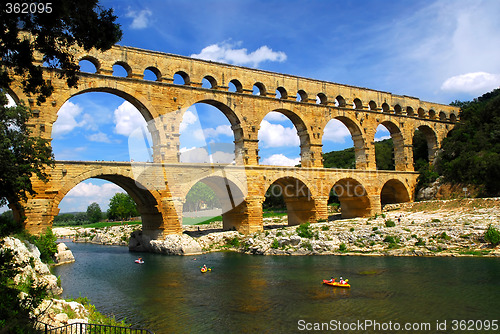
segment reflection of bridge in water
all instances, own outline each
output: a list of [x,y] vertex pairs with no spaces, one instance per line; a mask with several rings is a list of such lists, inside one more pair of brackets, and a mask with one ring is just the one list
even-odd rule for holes
[[[458,111],[454,107],[421,101],[416,98],[299,77],[193,59],[185,57],[137,49],[117,46],[106,52],[75,53],[76,59],[92,61],[97,73],[81,73],[78,88],[68,89],[64,80],[59,78],[57,69],[44,69],[45,78],[50,79],[55,89],[49,100],[40,106],[33,105],[33,100],[23,94],[18,79],[8,92],[17,102],[24,100],[29,102],[34,114],[30,124],[34,134],[49,139],[60,108],[70,97],[88,92],[106,92],[120,96],[135,106],[147,121],[152,140],[152,154],[154,163],[58,161],[54,169],[49,171],[50,177],[48,184],[34,179],[34,188],[38,193],[26,203],[27,229],[37,233],[51,225],[61,199],[77,184],[89,178],[105,179],[122,187],[136,201],[143,220],[143,230],[154,237],[181,232],[182,208],[187,193],[196,182],[201,181],[210,186],[220,199],[223,211],[224,229],[234,228],[245,233],[262,230],[262,206],[266,191],[272,184],[280,185],[287,207],[289,225],[327,218],[327,201],[332,187],[338,193],[343,217],[368,216],[380,212],[382,203],[412,201],[417,175],[413,170],[412,138],[417,129],[426,136],[429,161],[432,162],[442,140],[456,122]],[[194,103],[206,103],[219,109],[229,120],[234,135],[235,163],[230,165],[214,164],[188,164],[179,162],[179,129],[185,110]],[[260,166],[258,132],[262,119],[271,111],[282,113],[292,121],[300,139],[301,167]],[[341,121],[350,131],[355,148],[356,169],[348,170],[322,168],[322,139],[326,125],[332,118]],[[378,125],[384,125],[391,134],[394,144],[395,171],[376,171],[374,137]],[[127,77],[112,77],[113,65],[121,65],[127,72]],[[143,74],[147,69],[156,75],[157,81],[143,80]],[[172,83],[175,73],[184,79],[182,85]],[[204,79],[211,87],[201,87]]]

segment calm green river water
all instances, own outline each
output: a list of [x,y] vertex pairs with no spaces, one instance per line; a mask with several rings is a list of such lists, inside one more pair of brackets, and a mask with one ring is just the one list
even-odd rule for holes
[[[308,328],[314,329],[315,323],[327,323],[332,333],[369,333],[388,332],[388,327],[362,327],[366,320],[381,326],[389,326],[388,322],[416,326],[428,323],[432,330],[411,331],[417,333],[452,332],[452,320],[475,320],[474,326],[486,325],[476,320],[500,320],[500,258],[410,258],[335,256],[253,256],[230,253],[216,253],[187,257],[140,253],[129,253],[127,248],[74,243],[68,242],[68,246],[73,252],[77,262],[55,268],[55,274],[61,276],[65,297],[87,296],[101,313],[111,314],[137,326],[148,328],[157,333],[281,333],[307,332]],[[321,284],[323,279],[341,275],[351,283],[351,290],[330,287]],[[208,274],[201,274],[199,268],[204,264],[213,268]],[[363,323],[353,331],[342,330],[343,326],[358,326],[358,321]],[[141,266],[133,262],[139,255],[146,261]],[[475,327],[470,333],[486,332],[492,333],[500,331],[482,331]],[[441,331],[437,331],[437,320],[441,325]],[[446,319],[446,331],[442,325]]]

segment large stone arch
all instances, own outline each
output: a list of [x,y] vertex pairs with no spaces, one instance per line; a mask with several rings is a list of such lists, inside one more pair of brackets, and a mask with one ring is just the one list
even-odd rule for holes
[[270,112],[277,112],[282,114],[288,118],[291,121],[295,128],[300,142],[300,148],[301,166],[308,165],[311,160],[315,158],[312,151],[311,146],[311,138],[306,124],[304,120],[306,118],[298,112],[282,108],[277,108],[269,111],[264,114],[258,121],[258,128],[257,135],[260,128],[262,122],[266,115]]
[[427,143],[428,155],[428,160],[430,164],[433,164],[436,155],[439,149],[439,146],[437,134],[435,130],[429,126],[425,124],[421,124],[414,129],[413,134],[414,134],[416,130],[417,130],[421,131],[424,135],[426,139]]
[[323,127],[322,138],[325,134],[324,130],[329,122],[335,119],[341,122],[349,130],[354,145],[355,157],[355,164],[357,169],[364,169],[368,166],[366,150],[366,141],[365,137],[362,132],[360,124],[355,120],[347,116],[343,115],[337,115],[327,120],[327,123]]
[[102,169],[94,169],[78,175],[65,182],[64,185],[58,192],[54,199],[52,210],[51,210],[55,217],[59,211],[58,206],[62,199],[66,196],[68,192],[80,183],[91,178],[102,179],[113,183],[119,186],[123,189],[130,195],[137,205],[138,210],[142,218],[143,230],[155,231],[164,229],[162,215],[159,209],[161,206],[161,196],[157,193],[149,190],[135,179],[133,175],[123,173],[119,174],[122,170],[112,171],[103,167]]
[[300,178],[292,176],[283,176],[276,179],[272,182],[266,182],[267,187],[263,187],[264,192],[263,196],[272,185],[277,185],[279,190],[279,194],[273,194],[276,195],[282,195],[286,205],[288,218],[288,225],[298,225],[307,222],[311,222],[315,221],[319,218],[316,211],[317,203],[309,185]]
[[347,177],[336,181],[331,188],[337,196],[340,202],[341,214],[342,218],[349,218],[370,216],[372,212],[371,202],[366,189],[361,182],[356,179],[351,177]]
[[192,106],[196,104],[205,104],[214,107],[220,111],[226,117],[230,124],[233,132],[234,140],[234,149],[235,161],[240,164],[242,162],[242,158],[244,154],[244,129],[241,123],[242,118],[240,114],[236,112],[224,102],[222,102],[212,98],[195,98],[190,101],[186,101],[186,107],[184,108],[182,113],[177,121],[177,126],[179,126],[182,121],[184,112]]
[[245,206],[245,198],[247,194],[247,189],[243,187],[239,181],[235,178],[229,177],[226,175],[210,175],[197,180],[194,180],[184,188],[185,194],[183,198],[185,199],[189,191],[196,183],[200,182],[204,183],[212,189],[219,200],[221,206],[222,212],[223,226],[224,230],[239,229],[242,222],[239,216],[241,212],[241,208]]
[[380,200],[382,207],[387,204],[408,202],[411,200],[410,191],[404,183],[399,180],[395,179],[391,179],[385,182],[381,189],[380,194]]
[[50,118],[48,131],[50,135],[50,139],[52,139],[52,129],[53,125],[57,120],[59,111],[63,105],[73,97],[94,92],[111,94],[122,98],[133,105],[140,113],[146,121],[148,130],[151,135],[153,150],[153,160],[158,162],[164,159],[166,154],[162,151],[162,143],[166,137],[166,131],[163,125],[163,120],[160,118],[156,109],[148,100],[136,92],[129,92],[126,88],[119,85],[113,85],[116,87],[109,87],[105,85],[95,85],[94,83],[84,81],[85,75],[82,73],[78,89],[72,89],[62,93],[59,91],[53,94],[57,95],[58,102],[54,109],[54,113]]
[[394,162],[395,170],[402,171],[406,170],[405,144],[405,139],[401,130],[398,125],[391,120],[383,120],[377,124],[382,125],[390,132],[391,139],[393,140],[394,154]]

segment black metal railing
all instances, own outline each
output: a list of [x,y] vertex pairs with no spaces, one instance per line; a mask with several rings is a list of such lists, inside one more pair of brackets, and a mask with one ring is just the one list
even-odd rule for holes
[[85,323],[75,323],[62,326],[58,327],[54,327],[50,325],[40,322],[38,322],[38,327],[43,333],[48,334],[154,334],[151,330],[145,329],[133,328],[108,325]]

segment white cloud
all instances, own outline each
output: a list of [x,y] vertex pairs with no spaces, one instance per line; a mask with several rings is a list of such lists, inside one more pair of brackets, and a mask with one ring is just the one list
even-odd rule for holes
[[137,109],[129,102],[125,101],[118,108],[114,110],[115,129],[115,133],[120,134],[125,136],[129,136],[133,131],[141,127],[146,127],[146,121]]
[[111,140],[109,139],[108,135],[102,132],[97,132],[99,133],[92,134],[87,136],[86,138],[90,141],[106,143],[111,143]]
[[340,121],[336,119],[332,119],[334,120],[329,121],[327,125],[324,130],[322,141],[328,141],[336,143],[345,143],[347,137],[351,137],[351,134],[346,126]]
[[144,9],[140,11],[134,11],[129,9],[128,13],[125,16],[133,19],[132,24],[131,22],[130,28],[135,29],[143,29],[147,27],[148,27],[152,13],[149,9]]
[[13,98],[8,94],[6,94],[6,99],[7,97],[8,102],[6,106],[7,107],[12,107],[16,106],[16,104]]
[[262,159],[260,162],[261,165],[267,165],[288,166],[294,166],[299,164],[300,162],[300,157],[295,158],[291,158],[293,159],[287,157],[282,154],[274,154],[269,157]]
[[484,72],[471,72],[473,73],[468,73],[451,77],[449,78],[442,84],[441,89],[446,91],[461,92],[472,93],[470,94],[484,93],[500,87],[500,74],[492,74]]
[[273,124],[264,119],[261,123],[258,135],[259,143],[261,143],[263,148],[277,147],[290,146],[300,146],[300,141],[296,129],[293,127],[289,128],[284,126],[280,124]]
[[209,155],[206,148],[201,148],[194,147],[190,148],[180,148],[180,162],[187,163],[232,163],[234,160],[234,153],[232,152],[216,151],[212,154]]
[[188,126],[196,123],[198,119],[197,115],[190,110],[186,110],[183,116],[183,119],[180,125],[179,129],[180,133],[182,133],[186,130]]
[[280,51],[276,52],[264,45],[249,54],[246,48],[235,49],[241,44],[241,42],[233,44],[228,42],[221,42],[223,43],[213,44],[206,47],[198,54],[192,54],[191,57],[195,58],[239,65],[250,65],[256,67],[262,62],[267,61],[275,61],[282,62],[288,58],[285,53]]
[[125,191],[118,186],[112,183],[105,183],[101,185],[98,185],[91,182],[82,182],[69,191],[65,197],[64,197],[59,206],[61,212],[76,211],[85,211],[90,204],[94,202],[98,203],[102,211],[106,211],[109,204],[109,200],[117,193],[124,193]]
[[384,135],[386,136],[382,136],[374,138],[375,143],[376,142],[382,141],[384,140],[389,139],[392,137],[389,135]]
[[66,101],[58,112],[58,117],[52,128],[52,137],[56,138],[72,131],[77,127],[81,127],[86,123],[85,121],[77,122],[76,118],[83,110],[80,106],[69,101]]
[[270,113],[266,114],[265,119],[269,121],[279,121],[277,122],[287,121],[289,120],[288,117],[283,114],[279,112],[268,112]]

